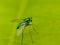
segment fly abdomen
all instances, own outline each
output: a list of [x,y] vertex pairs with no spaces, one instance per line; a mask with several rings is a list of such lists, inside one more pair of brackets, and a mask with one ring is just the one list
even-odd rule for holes
[[19,23],[16,29],[19,29],[22,25],[22,23]]
[[15,29],[19,29],[19,25],[18,27]]

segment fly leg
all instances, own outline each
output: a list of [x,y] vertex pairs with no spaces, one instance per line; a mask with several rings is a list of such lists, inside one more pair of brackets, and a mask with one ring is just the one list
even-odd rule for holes
[[21,45],[23,45],[23,33],[25,28],[25,24],[22,28],[23,32],[22,30],[22,36]]
[[33,44],[33,40],[32,35],[30,30],[29,29],[29,34],[32,42]]
[[23,45],[23,33],[22,31],[22,36],[21,45]]
[[38,33],[35,28],[33,24],[30,24],[30,25],[34,31],[34,32]]

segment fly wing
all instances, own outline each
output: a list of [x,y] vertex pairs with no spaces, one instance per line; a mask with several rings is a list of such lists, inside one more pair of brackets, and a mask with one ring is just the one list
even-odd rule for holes
[[17,31],[17,36],[18,36],[24,31],[25,25],[21,26]]
[[15,22],[17,22],[18,23],[22,21],[22,19],[15,19],[10,21],[14,23]]

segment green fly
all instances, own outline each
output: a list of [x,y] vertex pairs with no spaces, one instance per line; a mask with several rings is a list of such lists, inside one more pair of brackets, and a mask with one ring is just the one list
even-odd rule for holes
[[17,27],[16,26],[17,32],[17,36],[18,36],[24,31],[25,27],[29,26],[30,25],[32,21],[32,17],[28,17],[28,18],[23,19],[23,21],[19,23]]
[[[21,33],[22,35],[22,40],[21,45],[23,45],[23,32],[25,28],[26,27],[32,24],[32,17],[26,17],[28,18],[24,18],[21,22],[20,21],[16,28],[17,30],[17,35],[18,37]],[[33,43],[32,35],[30,31],[29,31],[32,42]],[[35,28],[33,26],[33,30],[36,32]]]

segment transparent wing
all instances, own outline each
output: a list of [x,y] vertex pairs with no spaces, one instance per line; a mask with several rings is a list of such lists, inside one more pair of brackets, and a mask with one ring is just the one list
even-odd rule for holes
[[25,25],[21,26],[17,31],[17,35],[18,37],[21,33],[22,35],[23,30],[24,32]]
[[17,22],[18,23],[22,21],[24,19],[13,19],[15,20],[11,20],[11,22]]

